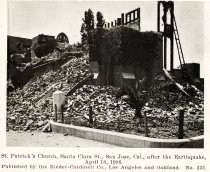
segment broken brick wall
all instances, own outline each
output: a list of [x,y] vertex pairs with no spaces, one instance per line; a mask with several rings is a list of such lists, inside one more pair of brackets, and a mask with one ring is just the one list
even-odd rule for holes
[[148,85],[152,78],[161,72],[163,67],[162,54],[162,34],[155,32],[140,32],[131,28],[123,26],[113,28],[109,29],[99,28],[95,29],[92,34],[92,43],[90,47],[90,61],[97,61],[99,65],[99,74],[98,81],[99,85],[110,85],[121,86],[122,81],[120,81],[120,74],[123,72],[134,73],[136,79],[141,79],[146,78]]

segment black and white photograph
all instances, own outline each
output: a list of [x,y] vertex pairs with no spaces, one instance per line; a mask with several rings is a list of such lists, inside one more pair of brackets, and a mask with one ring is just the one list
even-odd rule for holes
[[[162,171],[185,171],[208,170],[201,162],[206,162],[205,152],[206,133],[206,116],[204,116],[206,94],[206,78],[208,74],[204,63],[206,34],[205,1],[64,1],[27,1],[18,0],[6,2],[5,28],[6,32],[1,38],[5,38],[3,58],[5,62],[5,78],[5,107],[1,114],[2,130],[6,150],[15,150],[46,147],[55,150],[62,148],[81,151],[77,148],[87,148],[91,150],[102,148],[101,153],[109,148],[109,152],[119,150],[116,158],[108,154],[104,157],[100,155],[91,156],[80,154],[76,158],[81,159],[95,159],[80,164],[81,168],[75,165],[57,166],[34,166],[34,170],[42,171],[54,169],[69,171],[104,170]],[[143,157],[139,153],[143,150],[153,151],[177,150],[177,154],[172,159],[165,155],[162,160],[166,159],[191,160],[199,159],[198,166],[183,167],[175,164],[145,167],[138,165],[126,167],[126,162],[117,159],[128,159],[128,161],[142,159],[161,160],[161,156],[151,155]],[[35,157],[39,159],[75,159],[73,155],[57,154],[46,155],[42,152]],[[32,166],[5,165],[0,163],[2,170],[31,170]],[[33,158],[33,154],[19,156],[19,154],[1,154],[1,159],[6,158]],[[122,155],[118,153],[124,153],[121,149],[132,152],[137,154]],[[191,155],[177,155],[186,151]],[[135,152],[130,148],[135,148]],[[118,166],[110,166],[114,164]]]

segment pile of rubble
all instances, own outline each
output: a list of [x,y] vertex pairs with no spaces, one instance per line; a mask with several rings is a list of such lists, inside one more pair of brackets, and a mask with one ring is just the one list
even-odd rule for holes
[[[89,85],[85,85],[76,91],[72,96],[68,97],[68,106],[65,115],[65,123],[74,125],[90,127],[107,130],[116,131],[139,135],[144,135],[145,129],[143,118],[141,123],[136,123],[135,116],[135,110],[128,103],[124,101],[122,97],[118,98],[115,96],[119,90],[114,87],[102,87]],[[202,92],[197,91],[195,96],[192,99],[178,92],[171,92],[161,88],[160,90],[152,94],[148,101],[142,109],[142,115],[146,114],[148,122],[149,137],[160,138],[177,138],[178,132],[180,108],[185,110],[184,121],[184,137],[187,138],[204,134],[203,133],[204,125],[204,97]],[[93,108],[93,124],[90,124],[89,120],[90,106]]]
[[8,128],[14,130],[36,130],[43,127],[47,123],[51,117],[52,111],[53,111],[52,106],[52,95],[55,90],[60,90],[66,93],[80,81],[90,75],[89,63],[87,55],[81,58],[73,58],[59,69],[55,71],[51,70],[39,76],[32,78],[26,85],[11,92],[8,92],[7,99],[7,118]]
[[162,138],[166,138],[170,137],[172,138],[177,137],[178,131],[180,110],[183,109],[184,111],[184,137],[187,138],[195,136],[202,135],[204,131],[204,93],[198,90],[195,90],[195,95],[191,97],[188,97],[180,93],[176,92],[171,92],[164,89],[160,90],[155,92],[150,98],[148,102],[144,106],[142,112],[147,113],[148,121],[148,126],[150,130],[150,137],[157,137],[158,134]]
[[91,127],[108,130],[119,131],[131,130],[133,128],[131,122],[134,116],[135,110],[130,107],[129,104],[124,101],[120,98],[115,97],[115,95],[118,90],[117,88],[110,86],[104,87],[89,85],[85,85],[76,91],[73,95],[68,97],[68,107],[65,113],[65,123],[77,125],[82,126],[90,126],[89,121],[89,112],[90,106],[92,107],[93,125],[91,123]]
[[[120,92],[118,88],[110,86],[104,87],[89,85],[83,83],[79,87],[75,87],[90,75],[88,55],[81,58],[73,58],[68,62],[56,70],[50,70],[47,72],[31,79],[26,85],[11,92],[8,92],[7,107],[7,119],[8,129],[17,130],[33,130],[42,129],[49,120],[54,118],[52,103],[52,93],[58,90],[65,92],[68,95],[66,104],[64,108],[64,122],[70,124],[120,132],[139,135],[144,135],[145,129],[143,119],[140,125],[134,118],[136,110],[127,102],[121,97],[116,95]],[[149,137],[166,138],[177,138],[178,130],[178,121],[181,108],[185,110],[184,121],[184,130],[185,138],[201,135],[203,134],[204,112],[204,94],[198,90],[196,90],[192,98],[189,97],[178,91],[174,92],[163,88],[159,88],[153,93],[152,93],[144,107],[142,109],[142,115],[146,114],[148,122]],[[92,124],[91,122],[89,114],[92,114]],[[60,120],[60,115],[58,121]]]

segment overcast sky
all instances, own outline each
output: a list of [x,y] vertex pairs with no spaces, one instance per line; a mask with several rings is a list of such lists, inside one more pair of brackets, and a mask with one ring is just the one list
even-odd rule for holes
[[[28,38],[32,38],[41,33],[56,36],[61,32],[65,32],[68,37],[71,44],[72,43],[80,41],[80,31],[82,20],[84,16],[84,11],[90,9],[94,12],[94,16],[99,10],[103,13],[104,17],[107,22],[120,17],[121,13],[125,13],[130,11],[139,7],[141,8],[141,31],[157,31],[157,2],[137,1],[121,1],[115,2],[106,1],[102,2],[94,1],[85,2],[79,1],[68,1],[64,2],[48,1],[32,1],[24,2],[10,1],[8,4],[8,35],[18,36]],[[178,27],[184,55],[186,62],[196,62],[201,63],[201,72],[203,76],[204,37],[204,2],[194,2],[175,2],[175,16]],[[175,60],[175,66],[179,65],[176,47],[176,45],[174,50]]]

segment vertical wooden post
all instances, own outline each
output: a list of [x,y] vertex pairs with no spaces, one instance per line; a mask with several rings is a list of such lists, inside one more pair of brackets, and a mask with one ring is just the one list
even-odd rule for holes
[[128,21],[128,14],[125,14],[125,25],[127,25]]
[[117,26],[120,26],[121,24],[121,18],[117,18]]
[[57,122],[57,105],[55,103],[54,107],[55,117],[55,122]]
[[63,110],[63,105],[61,105],[61,119],[62,123],[64,123],[64,119]]
[[167,19],[167,10],[165,5],[163,3],[164,7],[164,19],[165,17],[164,26],[164,68],[167,69],[167,38],[166,33]]
[[144,115],[144,119],[145,131],[145,136],[148,137],[148,131],[147,118],[147,113],[145,111]]
[[92,106],[89,106],[89,124],[92,125],[93,123],[93,119],[92,110]]
[[140,25],[141,20],[140,15],[140,8],[138,8],[137,13],[138,22],[139,28],[139,32],[141,29],[141,25],[140,27],[141,23]]
[[124,25],[124,13],[121,13],[121,25]]
[[170,57],[171,55],[170,64],[170,70],[173,71],[174,65],[174,52],[173,54],[174,50],[174,32],[173,34],[174,28],[174,5],[172,1],[171,3],[171,8],[170,13],[171,17],[170,26],[171,24],[171,29],[170,33],[171,31],[170,38]]
[[178,139],[183,139],[183,135],[184,131],[183,133],[184,118],[184,109],[182,109],[180,110],[179,119],[179,128]]
[[138,8],[137,11],[137,18],[140,18],[140,8]]

